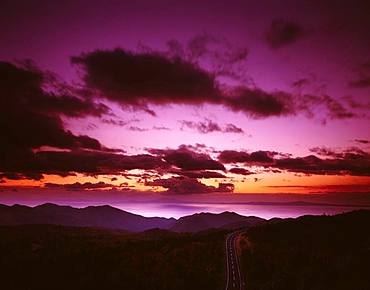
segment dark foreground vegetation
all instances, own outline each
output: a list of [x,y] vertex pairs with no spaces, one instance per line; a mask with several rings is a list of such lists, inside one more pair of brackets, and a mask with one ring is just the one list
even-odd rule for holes
[[79,228],[48,225],[25,225],[21,226],[0,226],[0,288],[6,290],[20,289],[37,290],[75,290],[104,289],[108,290],[123,289],[131,290],[140,289],[157,290],[176,289],[224,289],[224,241],[225,231],[212,231],[193,234],[178,234],[161,230],[152,230],[138,234],[132,234],[120,231],[111,231],[86,228]]
[[271,224],[250,229],[247,234],[249,241],[248,251],[244,250],[241,258],[243,269],[246,273],[248,290],[294,290],[315,290],[328,289],[332,290],[347,289],[365,290],[370,288],[370,211],[359,211],[330,217],[315,217],[311,216],[303,217],[293,220],[286,220]]
[[[225,289],[225,238],[227,230],[211,230],[195,233],[177,233],[166,230],[153,229],[140,233],[133,233],[128,231],[51,225],[17,225],[15,226],[0,226],[0,289],[13,290],[89,290],[102,289],[113,290],[117,289],[138,290],[172,290]],[[335,216],[307,216],[296,219],[273,219],[266,224],[249,228],[239,240],[242,247],[241,256],[241,265],[246,277],[247,290],[336,290],[347,289],[366,290],[370,289],[370,230],[370,211],[359,211]]]

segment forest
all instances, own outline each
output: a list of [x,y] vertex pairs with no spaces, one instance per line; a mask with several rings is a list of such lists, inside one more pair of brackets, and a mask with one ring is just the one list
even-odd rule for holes
[[92,289],[128,289],[133,290],[150,289],[154,290],[179,289],[222,289],[224,285],[224,240],[225,232],[221,230],[203,232],[196,234],[179,234],[163,230],[151,230],[136,234],[120,231],[87,228],[67,227],[51,225],[27,225],[23,226],[0,226],[0,259],[1,289],[13,290],[24,289],[35,290],[66,289],[71,290]]
[[244,235],[241,259],[243,270],[246,274],[248,290],[305,290],[334,289],[338,290],[345,289],[370,289],[369,271],[370,267],[370,211],[363,210],[334,216],[306,216],[295,219],[288,219],[249,229]]

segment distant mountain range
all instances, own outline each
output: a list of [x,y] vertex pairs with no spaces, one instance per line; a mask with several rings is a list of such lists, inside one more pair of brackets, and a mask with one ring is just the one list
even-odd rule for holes
[[164,229],[179,232],[196,232],[215,228],[232,229],[243,228],[261,224],[267,222],[264,219],[252,216],[242,216],[232,212],[224,212],[219,214],[205,213],[198,213],[193,215],[185,216],[179,219],[155,217],[145,217],[127,212],[107,205],[103,206],[91,206],[83,208],[74,208],[70,206],[61,206],[49,203],[32,207],[20,205],[7,206],[5,205],[0,205],[0,225],[50,224],[67,226],[88,227],[94,227],[125,230],[135,232],[145,231],[151,229]]
[[199,213],[187,216],[182,217],[176,221],[170,229],[176,232],[196,232],[212,228],[235,229],[243,227],[248,227],[261,224],[266,222],[266,220],[258,217],[250,216],[244,216],[237,214],[233,212],[224,212],[219,214],[207,213]]

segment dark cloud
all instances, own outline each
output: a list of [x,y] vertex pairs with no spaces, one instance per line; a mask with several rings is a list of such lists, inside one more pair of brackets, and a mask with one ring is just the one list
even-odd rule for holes
[[325,147],[312,147],[314,148],[310,148],[310,151],[317,154],[318,155],[326,157],[339,158],[345,158],[353,156],[364,156],[368,155],[368,153],[357,147],[350,147],[340,151],[331,148]]
[[273,49],[277,49],[295,42],[299,39],[303,37],[306,33],[304,29],[300,24],[293,22],[280,19],[276,19],[278,20],[273,20],[269,28],[266,32],[265,37],[267,44]]
[[285,189],[298,188],[302,188],[311,190],[311,192],[316,192],[314,193],[322,192],[329,193],[329,192],[338,194],[343,192],[348,193],[355,193],[357,194],[363,192],[369,193],[370,191],[370,184],[337,184],[335,185],[313,185],[315,186],[307,185],[278,185],[264,186],[266,187],[287,190]]
[[219,154],[218,158],[221,162],[226,163],[244,163],[248,162],[250,154],[246,152],[242,151],[228,150],[224,150]]
[[56,95],[52,93],[44,91],[43,87],[46,85],[47,77],[41,72],[31,67],[23,67],[5,62],[0,62],[0,129],[2,136],[2,140],[0,144],[0,171],[7,171],[6,168],[12,168],[12,164],[16,162],[14,159],[25,161],[32,157],[33,151],[41,147],[46,146],[63,149],[69,149],[73,150],[84,149],[106,151],[116,151],[104,147],[98,140],[85,135],[76,135],[65,129],[61,117],[63,115],[72,117],[92,115],[99,116],[107,112],[107,108],[104,105],[96,104],[91,101],[84,101],[74,96]]
[[354,141],[361,144],[370,144],[370,140],[360,139],[355,139]]
[[225,150],[220,153],[218,157],[219,160],[224,163],[235,163],[256,164],[262,164],[264,163],[271,164],[273,161],[274,156],[278,154],[277,152],[265,151],[257,151],[250,153],[245,152],[243,151]]
[[297,111],[301,111],[306,113],[309,117],[313,117],[315,114],[315,109],[322,108],[326,111],[326,116],[331,119],[348,119],[356,117],[356,114],[350,111],[339,101],[335,99],[328,95],[311,95],[305,94],[307,95],[299,95],[295,100],[295,107]]
[[208,170],[220,170],[225,171],[223,164],[213,159],[208,155],[204,153],[198,153],[191,150],[186,146],[181,146],[177,149],[148,149],[153,154],[127,155],[119,152],[79,149],[70,150],[38,151],[31,151],[24,155],[16,158],[9,158],[2,161],[0,169],[0,178],[15,179],[33,179],[38,180],[42,179],[44,174],[54,174],[62,176],[69,176],[78,173],[94,176],[101,175],[122,175],[128,177],[134,175],[129,175],[126,171],[135,169],[139,169],[151,172],[151,174],[142,173],[136,176],[142,178],[160,176],[166,173],[170,173],[193,178],[225,178],[226,176],[218,172]]
[[58,174],[62,176],[71,175],[75,172],[93,175],[111,173],[115,174],[125,170],[138,169],[153,169],[166,165],[160,158],[146,154],[130,156],[121,154],[123,150],[106,148],[98,140],[85,135],[76,135],[64,128],[62,116],[73,117],[101,116],[109,112],[106,106],[95,102],[90,99],[81,99],[72,95],[57,95],[57,89],[45,91],[44,87],[51,86],[48,82],[49,77],[42,72],[30,66],[17,66],[10,63],[0,62],[0,129],[2,133],[2,141],[0,145],[0,171],[3,177],[10,179],[30,179],[39,180],[43,178],[43,174]]
[[212,159],[209,155],[201,153],[197,153],[188,149],[186,146],[181,146],[177,149],[147,149],[150,153],[160,157],[164,159],[167,163],[177,167],[186,171],[201,170],[221,170],[225,171],[225,168],[222,163]]
[[240,133],[240,134],[244,133],[243,129],[241,129],[241,128],[234,125],[235,124],[228,123],[224,129],[224,132],[227,133]]
[[235,188],[234,184],[230,183],[219,183],[218,185],[217,192],[233,192]]
[[114,185],[103,182],[94,183],[88,182],[83,183],[75,182],[77,183],[69,184],[63,184],[49,183],[45,183],[45,187],[50,188],[62,188],[67,190],[76,191],[84,190],[103,189],[107,189],[116,187]]
[[[235,112],[242,112],[252,118],[265,118],[275,116],[285,116],[294,115],[300,112],[309,112],[313,114],[312,108],[322,105],[326,107],[330,118],[345,118],[354,117],[336,100],[327,96],[295,96],[290,93],[281,91],[267,92],[255,86],[251,87],[245,86],[231,87],[220,84],[214,69],[207,71],[198,63],[186,57],[174,56],[167,53],[154,51],[150,49],[143,52],[132,52],[120,48],[113,50],[98,50],[80,55],[72,58],[72,62],[80,66],[84,73],[84,81],[86,88],[94,94],[96,98],[105,98],[118,103],[125,107],[146,111],[150,114],[155,115],[154,111],[148,105],[186,104],[191,105],[212,104],[221,105]],[[196,54],[203,54],[200,46]],[[188,123],[193,127],[197,125]],[[219,128],[215,127],[211,131]]]
[[11,180],[18,180],[27,179],[40,180],[44,177],[43,176],[41,173],[33,172],[25,172],[21,173],[13,172],[5,172],[0,174],[0,178],[4,179],[5,178]]
[[162,168],[168,166],[161,158],[147,154],[137,155],[129,155],[107,152],[84,150],[76,150],[72,151],[42,151],[33,153],[28,156],[13,158],[12,162],[2,163],[2,171],[9,172],[22,173],[21,177],[32,178],[41,174],[55,174],[63,176],[71,175],[74,173],[80,173],[89,175],[118,174],[127,170],[138,169],[149,170]]
[[239,151],[227,150],[221,152],[218,158],[222,163],[242,163],[246,165],[256,165],[264,167],[270,170],[282,170],[299,173],[310,174],[335,175],[370,176],[370,153],[364,151],[359,148],[354,147],[341,151],[336,151],[332,149],[323,147],[317,147],[310,150],[320,156],[310,155],[302,157],[293,157],[279,153],[266,151],[258,151],[250,153]]
[[[58,91],[57,84],[49,83],[50,78],[47,73],[40,71],[31,64],[26,64],[17,66],[8,62],[0,62],[1,90],[2,100],[6,100],[9,107],[18,106],[27,107],[28,110],[38,114],[45,114],[53,116],[65,115],[75,117],[83,117],[89,115],[100,116],[109,112],[109,108],[103,104],[99,103],[95,103],[88,99],[82,99],[76,96],[70,95],[66,95],[68,91],[60,93]],[[48,85],[53,86],[49,89],[55,89],[56,93],[50,91],[46,91],[42,88]]]
[[215,122],[209,119],[204,119],[206,120],[198,122],[183,120],[179,122],[183,125],[181,127],[182,131],[185,127],[195,130],[197,130],[199,133],[204,134],[215,132],[232,133],[236,133],[240,134],[245,132],[240,128],[238,127],[233,124],[227,124],[224,126],[222,126]]
[[337,153],[334,157],[332,152],[329,152],[329,158],[321,158],[311,155],[305,157],[277,159],[273,167],[294,172],[298,172],[308,174],[340,175],[369,176],[370,174],[370,154],[362,151],[344,151],[346,152]]
[[339,175],[370,176],[370,155],[367,153],[361,154],[348,152],[342,154],[342,156],[335,158],[319,158],[313,155],[303,157],[276,159],[273,167],[292,172],[297,172],[307,174]]
[[196,130],[200,133],[205,134],[215,132],[221,132],[222,130],[220,126],[215,122],[211,120],[207,119],[205,121],[197,122],[183,120],[179,122],[182,124],[181,130],[182,129],[185,127]]
[[179,58],[169,58],[161,54],[152,52],[145,53],[134,53],[121,49],[109,50],[99,50],[72,58],[72,63],[82,66],[85,71],[84,81],[89,88],[98,90],[104,97],[122,104],[145,108],[148,102],[156,104],[178,103],[179,104],[198,104],[207,100],[210,102],[217,102],[219,93],[216,87],[214,78],[205,71],[193,64],[182,60]]
[[228,171],[231,173],[241,175],[246,175],[244,176],[249,175],[254,174],[254,173],[244,168],[241,168],[236,167],[232,168]]
[[357,110],[361,110],[366,111],[370,110],[370,101],[366,101],[364,100],[360,101],[355,99],[354,97],[350,96],[347,96],[343,97],[343,99],[348,106],[353,109]]
[[34,165],[39,165],[40,169],[49,167],[51,170],[71,172],[77,172],[91,174],[116,174],[125,170],[140,169],[147,170],[159,168],[168,166],[159,158],[148,154],[134,155],[128,155],[112,153],[81,151],[77,151],[75,152],[40,152],[35,154]]
[[309,149],[310,151],[320,156],[331,157],[337,157],[337,153],[333,149],[325,147],[314,147]]
[[270,93],[257,88],[240,87],[231,90],[228,94],[229,95],[222,100],[225,106],[236,112],[245,112],[250,116],[256,118],[264,118],[274,116],[283,116],[292,115],[296,113],[293,101],[293,96],[287,93],[282,92],[278,92]]
[[225,192],[233,192],[234,188],[234,184],[224,183],[219,183],[218,187],[210,186],[204,184],[193,178],[181,177],[172,177],[174,178],[162,179],[156,179],[152,181],[147,181],[145,185],[150,186],[158,186],[162,187],[167,188],[167,193],[174,194],[196,194],[202,193]]
[[328,96],[324,96],[324,101],[326,105],[327,111],[328,109],[329,114],[328,116],[332,119],[347,119],[356,117],[355,113],[352,112],[348,110],[338,101]]
[[195,178],[199,179],[204,178],[204,179],[217,178],[226,178],[226,176],[225,175],[218,172],[212,171],[198,170],[194,170],[196,171],[173,171],[173,173],[175,173],[181,176],[185,176],[191,178]]
[[215,153],[216,151],[216,149],[214,147],[208,146],[204,144],[200,143],[195,143],[195,145],[187,145],[183,144],[178,147],[182,148],[199,153],[207,153],[205,154]]

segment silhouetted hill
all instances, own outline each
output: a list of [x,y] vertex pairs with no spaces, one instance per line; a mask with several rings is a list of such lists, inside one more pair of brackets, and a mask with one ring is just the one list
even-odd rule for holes
[[248,282],[248,289],[282,290],[309,289],[330,289],[334,290],[355,289],[370,289],[369,271],[370,267],[370,211],[360,210],[334,216],[304,216],[294,219],[275,220],[271,223],[250,229],[245,233],[244,248],[242,252],[241,263]]
[[47,203],[33,208],[19,205],[9,206],[0,206],[0,225],[44,224],[49,224],[69,226],[90,227],[98,227],[116,229],[121,229],[131,231],[143,231],[154,228],[168,228],[172,226],[176,219],[170,219],[155,217],[149,218],[127,212],[107,205],[103,206],[91,206],[80,209],[67,206],[63,206]]
[[242,216],[232,212],[224,212],[219,214],[207,213],[200,213],[180,218],[175,223],[170,229],[176,232],[196,232],[213,228],[235,229],[242,227],[248,227],[261,224],[267,221],[263,219],[256,217],[250,217]]
[[169,230],[177,232],[197,232],[215,228],[234,229],[262,224],[267,221],[261,218],[242,216],[232,212],[224,212],[219,214],[205,213],[201,213],[183,217],[177,220],[173,218],[167,219],[168,218],[153,217],[149,218],[127,212],[107,205],[101,206],[91,206],[79,209],[68,206],[61,206],[49,203],[33,207],[18,205],[10,206],[0,205],[0,225],[48,224],[69,226],[88,227],[98,227],[112,229],[120,229],[135,232],[139,232],[154,229],[158,229]]

